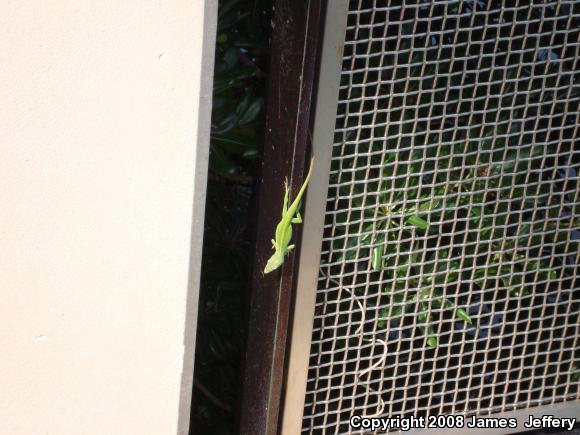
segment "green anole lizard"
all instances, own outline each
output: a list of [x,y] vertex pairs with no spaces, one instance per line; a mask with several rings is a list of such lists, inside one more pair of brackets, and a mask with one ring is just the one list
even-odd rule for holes
[[283,208],[281,221],[277,224],[275,232],[275,238],[272,242],[275,251],[268,261],[264,270],[264,274],[270,273],[278,268],[283,264],[285,256],[291,252],[295,245],[289,245],[292,235],[292,224],[302,223],[302,219],[298,210],[300,205],[301,200],[311,176],[314,161],[314,157],[312,157],[308,173],[299,191],[290,206],[288,206],[289,198],[289,190],[287,180],[285,182],[285,191]]

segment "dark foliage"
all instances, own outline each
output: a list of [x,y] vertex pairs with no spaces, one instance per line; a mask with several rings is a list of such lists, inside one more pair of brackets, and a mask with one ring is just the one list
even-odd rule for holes
[[224,176],[230,176],[242,173],[253,173],[253,163],[258,157],[258,143],[263,122],[263,111],[264,73],[267,57],[269,26],[269,0],[223,0],[219,5],[213,99],[212,120],[212,135],[210,168],[214,173]]
[[239,381],[240,344],[243,336],[243,312],[248,276],[248,258],[250,233],[249,212],[263,123],[263,108],[266,64],[267,64],[271,0],[222,0],[219,5],[210,155],[210,176],[208,180],[197,341],[195,359],[195,376],[190,433],[198,435],[235,434],[236,415],[235,411]]

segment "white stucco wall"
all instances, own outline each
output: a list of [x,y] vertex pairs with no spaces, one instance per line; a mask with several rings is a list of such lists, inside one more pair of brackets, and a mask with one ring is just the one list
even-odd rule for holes
[[0,2],[0,434],[100,434],[185,434],[190,393],[195,313],[205,189],[216,0],[4,0]]

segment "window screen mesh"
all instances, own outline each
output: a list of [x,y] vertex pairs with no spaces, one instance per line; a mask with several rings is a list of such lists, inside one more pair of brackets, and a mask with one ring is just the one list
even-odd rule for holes
[[305,433],[347,433],[350,415],[402,417],[448,414],[482,415],[578,399],[580,372],[579,331],[580,293],[578,274],[580,227],[578,218],[580,153],[578,142],[580,79],[578,72],[580,1],[350,1],[330,178],[303,424]]

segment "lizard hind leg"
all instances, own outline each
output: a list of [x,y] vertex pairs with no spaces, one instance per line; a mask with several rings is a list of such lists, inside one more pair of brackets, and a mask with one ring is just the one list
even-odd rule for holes
[[291,219],[291,223],[294,224],[299,224],[303,222],[302,218],[299,212],[297,210],[295,217]]

